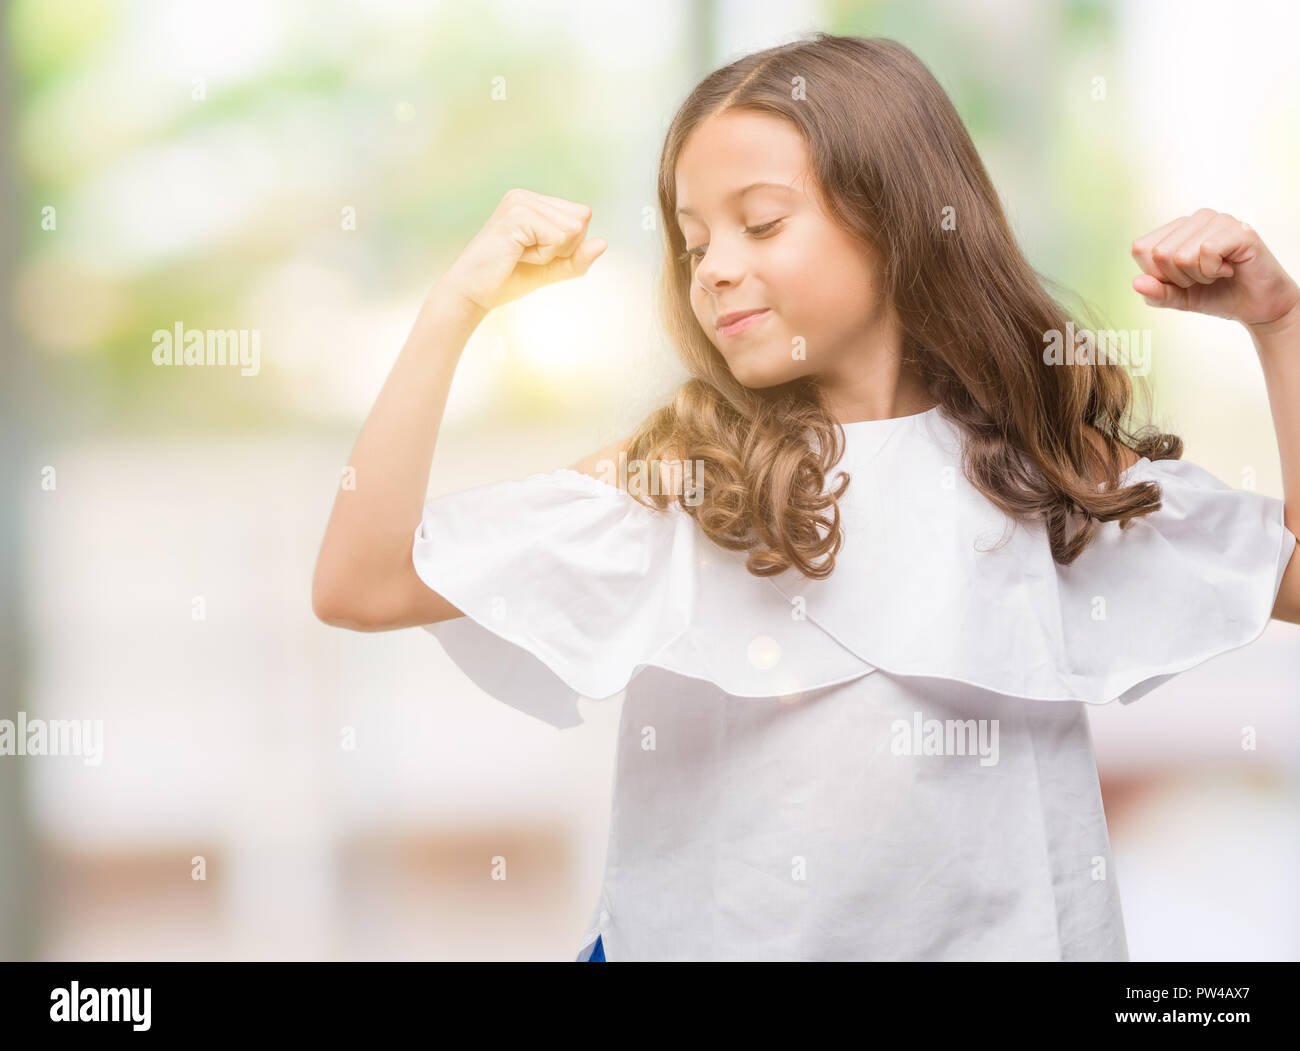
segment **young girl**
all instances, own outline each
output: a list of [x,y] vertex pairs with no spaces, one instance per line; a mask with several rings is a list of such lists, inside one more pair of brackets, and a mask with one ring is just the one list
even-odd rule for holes
[[657,191],[667,251],[663,288],[666,324],[693,378],[629,437],[574,466],[425,500],[432,451],[459,351],[486,312],[548,282],[583,275],[606,245],[585,237],[591,210],[561,199],[514,189],[429,296],[353,452],[356,486],[338,494],[317,564],[312,606],[325,623],[366,631],[424,625],[473,680],[498,699],[560,728],[581,722],[576,699],[624,695],[604,885],[578,960],[1124,960],[1128,956],[1085,705],[1133,701],[1178,673],[1257,638],[1272,617],[1300,624],[1300,410],[1300,291],[1248,225],[1207,209],[1174,220],[1135,242],[1136,289],[1150,304],[1238,319],[1252,335],[1264,372],[1279,441],[1287,502],[1231,488],[1182,458],[1177,435],[1125,429],[1133,390],[1123,365],[1059,339],[1076,330],[1022,257],[970,138],[941,88],[912,52],[890,40],[819,36],[747,56],[705,78],[676,114],[663,151]]

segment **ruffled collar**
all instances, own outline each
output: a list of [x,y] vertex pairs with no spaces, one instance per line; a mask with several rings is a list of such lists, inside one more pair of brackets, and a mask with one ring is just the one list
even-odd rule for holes
[[[1141,459],[1124,473],[1126,478],[1146,473],[1162,482],[1166,506],[1121,531],[1117,523],[1103,523],[1089,547],[1069,567],[1055,563],[1043,525],[1017,521],[997,507],[965,478],[960,461],[965,432],[937,407],[913,416],[845,425],[846,453],[828,476],[829,487],[844,470],[852,479],[840,501],[843,540],[831,578],[815,581],[792,569],[767,579],[792,606],[859,658],[888,673],[941,677],[1020,697],[1050,700],[1128,701],[1158,683],[1152,676],[1184,670],[1209,654],[1255,638],[1267,621],[1277,557],[1287,555],[1279,501],[1232,490],[1190,463]],[[1253,556],[1241,549],[1235,568],[1223,558],[1237,548],[1229,536],[1219,552],[1192,512],[1200,506],[1242,535],[1269,544]],[[1167,614],[1178,624],[1201,618],[1172,641]]]

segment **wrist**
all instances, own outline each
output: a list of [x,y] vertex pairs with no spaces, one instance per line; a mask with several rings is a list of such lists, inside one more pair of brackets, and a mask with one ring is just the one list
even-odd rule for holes
[[1257,346],[1272,346],[1280,342],[1293,344],[1300,339],[1300,285],[1295,291],[1290,308],[1273,320],[1261,323],[1245,323],[1245,327],[1251,335]]
[[475,329],[490,310],[476,301],[453,284],[443,280],[435,284],[426,296],[421,311],[435,313],[444,318],[449,318]]

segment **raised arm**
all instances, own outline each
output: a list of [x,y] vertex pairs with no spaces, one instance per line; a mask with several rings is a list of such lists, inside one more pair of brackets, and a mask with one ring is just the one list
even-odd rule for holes
[[[1300,305],[1296,305],[1287,315],[1275,322],[1248,326],[1260,359],[1266,383],[1279,449],[1284,488],[1285,524],[1293,534],[1300,536]],[[1300,625],[1300,545],[1296,546],[1283,576],[1273,612],[1273,618]]]
[[411,561],[415,531],[420,522],[436,441],[455,368],[466,342],[483,317],[492,309],[544,285],[582,275],[607,246],[602,239],[584,239],[591,212],[587,206],[519,189],[508,190],[489,221],[424,300],[414,325],[362,429],[335,498],[313,575],[312,610],[325,624],[362,631],[380,631],[438,622],[464,614],[421,582]]
[[463,614],[422,583],[410,563],[415,529],[420,519],[436,441],[455,368],[464,345],[487,311],[439,284],[426,298],[408,337],[367,418],[349,460],[326,527],[313,578],[312,609],[325,624],[357,630],[385,630],[399,613],[429,624]]
[[[1205,313],[1241,322],[1251,335],[1261,363],[1278,443],[1284,490],[1284,523],[1293,534],[1300,535],[1300,288],[1273,256],[1256,230],[1231,216],[1207,208],[1174,220],[1133,242],[1132,254],[1144,272],[1133,279],[1133,288],[1154,306]],[[1285,571],[1272,614],[1273,618],[1300,624],[1300,549],[1298,545]]]

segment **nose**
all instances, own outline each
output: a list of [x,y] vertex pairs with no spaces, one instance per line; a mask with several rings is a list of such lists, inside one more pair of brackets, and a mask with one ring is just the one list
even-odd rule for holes
[[705,291],[715,296],[723,289],[733,286],[736,282],[734,277],[720,276],[718,266],[706,266],[702,264],[696,271],[696,281]]
[[696,282],[707,292],[715,297],[723,290],[738,285],[743,267],[736,247],[722,245],[722,238],[716,238],[696,267],[695,273]]

